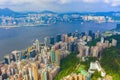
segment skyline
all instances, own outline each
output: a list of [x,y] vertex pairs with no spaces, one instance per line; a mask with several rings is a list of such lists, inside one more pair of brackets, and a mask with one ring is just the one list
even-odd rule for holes
[[0,58],[0,80],[120,80],[120,22],[120,0],[0,0]]
[[58,12],[102,12],[115,11],[119,11],[120,9],[120,1],[118,0],[95,0],[97,1],[91,0],[73,0],[75,1],[71,0],[50,0],[52,1],[46,0],[35,0],[37,1],[31,0],[25,0],[27,1],[21,0],[10,0],[12,1],[6,0],[0,0],[0,8],[9,8],[15,11],[23,12],[36,11],[37,11],[37,12],[46,10]]

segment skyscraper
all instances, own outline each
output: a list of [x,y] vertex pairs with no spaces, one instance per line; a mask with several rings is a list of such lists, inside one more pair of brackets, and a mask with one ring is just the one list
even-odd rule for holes
[[93,37],[91,38],[94,39],[95,37],[95,33],[92,32],[92,30],[89,31],[89,36]]
[[10,54],[11,61],[16,61],[15,55],[14,54]]
[[45,80],[49,79],[47,77],[47,71],[45,69],[44,74],[44,80]]
[[92,36],[93,34],[92,30],[89,30],[89,36],[93,37]]
[[90,50],[89,46],[85,46],[85,56],[89,56],[89,48]]
[[55,61],[56,65],[60,65],[60,50],[56,50],[55,53]]
[[30,53],[30,58],[34,58],[36,55],[36,51],[34,50],[33,49]]
[[104,37],[101,37],[101,43],[104,43]]
[[30,80],[33,80],[32,68],[30,67],[28,67],[29,77]]
[[117,40],[113,39],[112,40],[112,46],[116,46],[117,44]]
[[54,42],[54,37],[50,37],[50,44],[53,45],[54,45],[55,41]]
[[50,44],[50,38],[49,37],[45,37],[44,40],[45,47],[46,45],[48,47]]
[[32,68],[33,80],[38,80],[38,68],[36,63],[31,63]]
[[10,57],[11,56],[7,55],[4,57],[4,63],[6,64],[10,64],[11,60],[10,61]]
[[48,74],[46,70],[45,69],[41,71],[41,80],[48,80]]
[[15,50],[15,51],[10,52],[14,55],[15,58],[15,61],[21,60],[21,58],[22,52],[20,51]]
[[38,39],[36,39],[35,44],[36,49],[39,53],[40,51],[40,43]]
[[62,41],[61,40],[61,35],[59,33],[56,37],[56,42]]
[[53,64],[55,61],[55,53],[52,49],[50,53],[51,61]]
[[67,35],[68,37],[72,36],[72,33],[68,33]]
[[77,48],[77,46],[78,48],[77,43],[73,42],[70,42],[68,45],[68,49],[71,53],[72,52],[79,50]]
[[91,48],[92,50],[91,49],[92,53],[93,58],[94,57],[98,57],[98,52],[99,54],[98,47],[99,46],[96,46]]

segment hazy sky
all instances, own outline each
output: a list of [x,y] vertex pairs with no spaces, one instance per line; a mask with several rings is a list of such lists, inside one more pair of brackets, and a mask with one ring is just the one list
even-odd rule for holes
[[72,12],[74,11],[79,12],[83,12],[87,11],[87,12],[91,11],[89,12],[96,11],[94,12],[99,11],[120,11],[120,0],[0,0],[0,8],[8,8],[12,9],[16,11],[38,11],[47,10],[61,12],[67,12],[72,11]]

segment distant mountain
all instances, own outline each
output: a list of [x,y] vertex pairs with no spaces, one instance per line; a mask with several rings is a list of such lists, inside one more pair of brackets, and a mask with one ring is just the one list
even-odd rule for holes
[[27,14],[57,14],[57,13],[50,11],[49,11],[45,10],[47,11],[35,12],[27,12]]
[[39,13],[45,14],[46,13],[57,14],[56,12],[46,10]]
[[74,14],[87,15],[100,16],[120,16],[120,12],[111,12],[113,11],[109,12],[71,12],[59,13],[51,11],[46,10],[41,12],[26,12],[24,13],[20,12],[16,12],[8,8],[3,8],[5,9],[0,9],[0,16],[3,16],[1,15],[6,16],[12,16],[16,17],[17,15],[17,17],[29,14],[57,14],[62,15],[66,14],[69,15]]
[[0,16],[14,16],[23,14],[24,13],[20,13],[10,10],[12,9],[6,8],[2,9],[0,9]]

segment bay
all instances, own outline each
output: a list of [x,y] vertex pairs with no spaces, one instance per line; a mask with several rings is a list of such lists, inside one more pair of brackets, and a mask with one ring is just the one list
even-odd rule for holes
[[64,23],[51,25],[32,27],[19,27],[7,29],[3,28],[0,28],[0,59],[4,57],[3,56],[10,53],[11,51],[16,50],[20,50],[25,49],[30,46],[31,46],[33,42],[35,39],[39,39],[41,43],[42,41],[43,43],[44,37],[49,36],[55,36],[57,34],[61,34],[66,33],[75,32],[76,30],[80,32],[86,32],[90,30],[96,31],[98,30],[102,32],[108,30],[112,29],[116,27],[116,23],[99,23],[101,24],[97,23],[88,22],[83,24],[77,23],[73,23],[67,24],[69,23],[63,24]]

